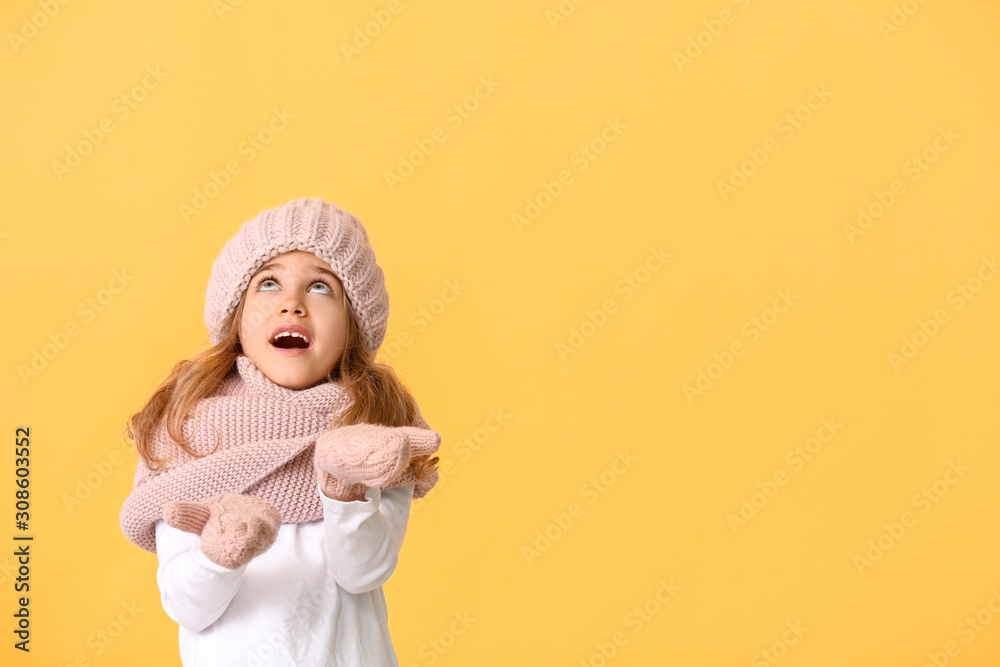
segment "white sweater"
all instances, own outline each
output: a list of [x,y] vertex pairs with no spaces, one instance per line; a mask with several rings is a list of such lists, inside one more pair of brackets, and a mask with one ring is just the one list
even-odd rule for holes
[[414,486],[383,490],[370,486],[365,495],[366,501],[343,502],[326,497],[317,486],[324,510],[323,520],[282,525],[271,548],[234,571],[211,562],[200,549],[200,536],[170,527],[161,519],[156,522],[157,580],[165,613],[179,625],[180,656],[184,667],[340,667],[398,667],[398,661],[389,636],[386,604],[382,587],[395,569],[407,525]]

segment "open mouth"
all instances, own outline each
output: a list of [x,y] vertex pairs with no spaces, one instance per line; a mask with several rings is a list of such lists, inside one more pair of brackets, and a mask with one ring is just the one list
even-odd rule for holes
[[286,331],[278,334],[271,339],[270,344],[280,349],[307,349],[311,343],[307,337],[298,332],[292,332]]

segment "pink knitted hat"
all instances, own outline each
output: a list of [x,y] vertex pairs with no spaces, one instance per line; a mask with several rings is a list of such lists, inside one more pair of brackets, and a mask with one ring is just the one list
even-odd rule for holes
[[378,265],[366,231],[359,220],[350,213],[320,199],[302,198],[262,212],[255,218],[244,223],[234,237],[227,242],[214,262],[207,289],[204,319],[210,331],[210,340],[213,345],[221,342],[220,324],[237,305],[253,274],[270,258],[295,249],[310,252],[329,264],[342,283],[348,300],[360,324],[365,345],[374,355],[384,339],[387,326],[389,301],[382,270]]

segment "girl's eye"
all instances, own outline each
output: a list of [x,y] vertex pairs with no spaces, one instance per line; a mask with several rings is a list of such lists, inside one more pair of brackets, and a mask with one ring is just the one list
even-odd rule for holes
[[[273,276],[268,275],[263,277],[259,282],[257,287],[258,291],[271,291],[273,290],[265,286],[269,283],[273,283],[276,288],[277,283]],[[319,279],[310,286],[322,285],[325,289],[327,293],[332,294],[333,292],[332,287],[324,279]]]

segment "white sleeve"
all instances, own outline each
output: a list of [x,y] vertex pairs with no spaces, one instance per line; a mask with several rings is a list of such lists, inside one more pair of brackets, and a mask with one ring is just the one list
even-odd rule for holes
[[384,584],[395,569],[407,526],[414,486],[410,485],[383,490],[370,486],[365,493],[366,501],[341,501],[327,497],[317,485],[324,509],[324,521],[328,562],[334,579],[340,587],[353,595],[373,590]]
[[238,589],[247,565],[231,570],[209,560],[200,549],[200,536],[173,528],[160,518],[155,524],[156,538],[156,551],[158,558],[157,581],[161,594],[161,603],[167,615],[181,626],[196,632],[203,630],[216,621],[226,609]]

